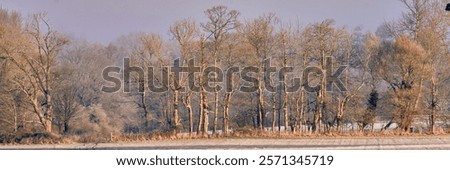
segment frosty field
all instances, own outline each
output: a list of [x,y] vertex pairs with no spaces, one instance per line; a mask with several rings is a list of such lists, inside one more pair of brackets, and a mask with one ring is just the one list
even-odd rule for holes
[[147,149],[153,150],[168,149],[276,149],[290,149],[313,150],[317,149],[332,150],[338,149],[343,150],[401,150],[410,149],[414,150],[437,149],[450,149],[450,135],[445,135],[441,136],[408,136],[386,137],[325,137],[303,138],[278,139],[272,138],[268,139],[256,138],[215,139],[202,139],[180,140],[170,140],[152,141],[128,143],[117,143],[79,144],[57,145],[1,145],[0,149],[74,149],[91,150],[118,149],[122,150]]

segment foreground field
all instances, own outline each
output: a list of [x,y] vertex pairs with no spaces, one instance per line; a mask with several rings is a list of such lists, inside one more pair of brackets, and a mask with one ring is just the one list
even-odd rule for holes
[[325,137],[305,138],[283,139],[276,139],[272,138],[268,139],[255,138],[207,139],[177,140],[169,140],[153,141],[126,143],[109,143],[87,144],[48,145],[1,145],[0,149],[80,149],[84,150],[97,149],[156,149],[320,149],[327,150],[342,149],[369,150],[416,149],[450,149],[450,135],[444,135],[442,136],[408,136],[386,137]]

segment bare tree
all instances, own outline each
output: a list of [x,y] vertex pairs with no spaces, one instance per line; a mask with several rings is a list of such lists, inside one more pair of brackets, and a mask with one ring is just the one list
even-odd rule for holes
[[53,75],[53,69],[55,65],[56,58],[62,46],[68,43],[68,39],[52,29],[48,22],[46,20],[44,14],[34,14],[32,17],[26,31],[32,48],[37,49],[34,51],[32,50],[19,52],[14,55],[7,56],[10,61],[21,71],[20,75],[21,79],[16,79],[14,82],[27,97],[28,100],[31,104],[36,115],[45,131],[50,133],[52,132],[53,116],[53,109],[52,92],[54,84]]
[[[339,56],[339,52],[343,52],[341,44],[343,38],[344,40],[346,32],[343,28],[334,28],[334,20],[328,19],[321,22],[310,25],[305,28],[302,33],[303,40],[301,44],[303,51],[303,55],[308,57],[309,61],[307,60],[308,63],[313,63],[317,64],[322,70],[331,71],[326,68],[327,64],[332,64],[327,62],[327,57],[335,56]],[[326,86],[325,77],[323,74],[317,81],[321,88],[316,93],[315,105],[313,120],[313,131],[318,132],[320,131],[321,121],[324,120],[324,115],[327,111],[327,107],[328,105],[327,100],[331,100],[326,96]]]
[[[177,41],[180,48],[180,61],[186,63],[190,61],[193,57],[194,44],[194,40],[198,33],[198,29],[194,21],[186,19],[175,22],[170,28],[170,32],[175,40]],[[188,112],[189,126],[188,130],[190,135],[192,135],[194,128],[193,123],[193,109],[191,103],[192,90],[187,90],[186,91],[181,99],[182,103],[186,106]],[[187,79],[190,76],[196,76],[194,75],[187,75],[189,76],[180,75],[177,81],[181,81],[178,82],[179,86],[187,87],[188,83]]]
[[[212,44],[212,58],[214,61],[214,66],[217,66],[217,63],[221,54],[221,50],[223,43],[224,36],[229,32],[235,29],[240,25],[237,19],[239,15],[239,12],[235,10],[230,10],[224,6],[216,6],[204,11],[208,19],[208,23],[202,24],[202,27],[206,33],[206,39],[211,40]],[[214,92],[214,116],[213,129],[213,133],[217,133],[218,122],[219,104],[219,94],[216,89]]]
[[[259,70],[263,73],[265,72],[263,64],[270,56],[272,51],[275,46],[275,39],[274,41],[275,31],[274,24],[278,22],[278,20],[274,14],[267,14],[245,24],[241,31],[243,35],[246,39],[248,43],[252,46],[254,55],[254,60],[253,64],[259,66]],[[266,106],[264,98],[264,88],[263,83],[267,81],[262,74],[258,74],[258,89],[257,93],[258,99],[258,114],[257,119],[259,129],[263,130],[264,126],[266,111]]]
[[0,79],[0,125],[2,129],[0,133],[15,133],[18,131],[21,118],[23,111],[19,109],[22,104],[24,99],[24,95],[21,95],[21,91],[17,89],[11,81],[13,77],[17,72],[14,66],[16,66],[7,59],[15,54],[20,52],[19,49],[24,50],[19,47],[25,47],[26,43],[22,44],[25,39],[24,34],[22,34],[23,29],[21,24],[22,21],[18,12],[10,12],[0,8]]
[[[179,100],[177,91],[172,80],[173,76],[168,68],[170,64],[170,59],[166,54],[165,44],[159,35],[155,34],[149,34],[141,33],[132,38],[131,51],[129,52],[130,60],[125,62],[131,69],[126,74],[130,76],[130,82],[124,82],[129,86],[134,88],[132,92],[135,92],[137,98],[135,102],[142,112],[143,126],[147,132],[151,130],[150,122],[153,118],[151,114],[157,111],[160,118],[159,122],[162,126],[171,130],[175,133],[181,129],[181,124],[178,109],[178,104]],[[151,86],[145,86],[146,82],[144,76],[145,72],[153,74],[146,76],[150,76],[155,79],[148,79],[148,85],[152,84],[162,88],[167,87],[167,89],[172,91],[173,96],[172,97],[170,91],[164,91],[164,93],[153,92],[147,87]],[[133,67],[137,67],[142,69],[133,69]],[[160,103],[158,107],[156,103]]]
[[54,102],[55,119],[55,123],[58,127],[60,131],[61,134],[65,134],[69,132],[69,123],[79,109],[80,107],[77,101],[75,96],[76,93],[74,88],[69,86],[66,86],[55,91],[54,98],[53,102]]
[[251,52],[249,52],[251,48],[250,46],[243,45],[245,40],[239,33],[230,33],[225,36],[224,41],[223,53],[220,59],[223,70],[226,70],[227,74],[225,77],[225,82],[230,84],[225,84],[223,102],[222,107],[223,105],[223,122],[222,126],[223,134],[227,135],[229,130],[230,124],[230,109],[235,109],[238,107],[229,108],[232,104],[232,99],[236,99],[235,95],[237,94],[240,87],[242,83],[240,80],[239,76],[235,76],[234,74],[238,74],[237,70],[239,66],[246,66],[248,56],[251,56]]

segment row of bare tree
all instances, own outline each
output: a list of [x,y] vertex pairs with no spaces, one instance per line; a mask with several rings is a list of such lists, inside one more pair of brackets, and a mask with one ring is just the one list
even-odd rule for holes
[[[382,24],[376,33],[362,33],[359,29],[349,30],[335,25],[333,20],[329,19],[302,27],[283,23],[273,14],[266,14],[249,21],[241,22],[239,12],[223,6],[213,7],[205,11],[206,22],[198,24],[193,19],[183,19],[176,22],[169,29],[171,40],[165,40],[157,34],[136,33],[124,36],[107,46],[69,38],[53,30],[43,14],[33,15],[27,22],[23,21],[18,13],[0,9],[0,133],[35,132],[44,132],[77,135],[95,134],[164,132],[198,134],[225,134],[245,128],[252,128],[264,131],[278,131],[332,133],[346,132],[351,128],[355,130],[389,130],[393,124],[400,131],[410,131],[413,127],[433,133],[438,128],[448,128],[450,115],[450,89],[446,84],[450,83],[450,50],[450,15],[444,11],[442,2],[435,0],[401,0],[406,9],[400,19]],[[102,69],[112,65],[130,68],[144,68],[119,72],[114,76],[121,77],[121,84],[131,92],[104,93],[100,88],[111,84],[102,78]],[[186,67],[192,60],[199,69],[197,74],[174,74],[171,66],[178,64]],[[156,75],[153,83],[159,86],[168,83],[168,89],[165,93],[154,92],[149,89],[143,75],[149,73]],[[294,92],[288,90],[297,77],[302,77],[302,82],[322,87],[312,92],[304,84]],[[236,75],[248,66],[260,70],[245,81]],[[291,67],[291,72],[282,76],[264,74],[270,69],[277,69]],[[254,92],[242,92],[241,88],[255,79],[257,83]],[[305,70],[312,66],[323,70],[321,75],[304,75]],[[325,77],[338,77],[345,86],[345,92]],[[227,72],[221,76],[215,74],[201,76],[212,71],[210,65]],[[200,92],[189,90],[191,85],[188,79],[194,79]],[[224,78],[234,80],[226,84],[220,83]],[[218,89],[215,85],[221,85],[227,89]],[[270,59],[271,68],[264,64]]]

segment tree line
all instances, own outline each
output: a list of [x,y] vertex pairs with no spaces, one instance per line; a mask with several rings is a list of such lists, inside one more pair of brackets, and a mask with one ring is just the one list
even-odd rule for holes
[[[79,136],[106,136],[110,134],[141,134],[161,132],[195,135],[219,134],[224,135],[247,129],[263,131],[281,131],[291,133],[333,133],[386,131],[391,130],[404,132],[419,131],[433,133],[448,129],[450,124],[449,90],[450,76],[449,64],[450,16],[445,11],[445,4],[437,0],[400,0],[405,6],[401,18],[383,23],[376,32],[364,32],[358,28],[352,29],[336,26],[334,20],[328,19],[302,26],[282,22],[275,14],[264,14],[252,20],[243,21],[239,12],[224,6],[215,6],[204,11],[206,22],[199,23],[192,19],[182,19],[172,24],[168,30],[171,38],[167,40],[154,33],[134,33],[122,36],[116,41],[106,45],[71,38],[54,30],[44,14],[35,14],[25,20],[16,12],[0,8],[0,134],[34,133],[41,132],[56,134]],[[128,74],[130,78],[119,83],[130,88],[128,92],[105,93],[100,89],[111,84],[102,76],[102,70],[110,66],[124,67],[125,64],[130,67],[153,68],[154,75],[168,75],[166,79],[156,76],[154,83],[161,85],[167,79],[168,89],[165,93],[152,92],[146,86],[141,74],[118,72],[116,76]],[[236,67],[253,66],[263,71],[251,75],[258,83],[254,92],[243,92],[238,89],[248,83],[232,76],[231,86],[226,90],[205,91],[211,81],[221,78],[216,75],[200,76],[210,66],[233,72]],[[173,66],[175,61],[186,65],[194,59],[200,74],[182,74],[176,76],[165,66]],[[340,78],[345,85],[346,91],[338,90],[335,85],[327,89],[326,75],[332,75],[341,66],[346,66]],[[313,92],[306,90],[304,84],[294,93],[287,89],[298,76],[308,77],[308,83],[322,87]],[[264,62],[269,59],[275,68],[292,67],[291,73],[283,76],[273,75],[264,75]],[[310,65],[322,69],[323,75],[301,75]],[[189,86],[189,78],[195,79],[200,90],[196,92],[182,89]],[[271,84],[277,89],[269,91],[264,82]]]

